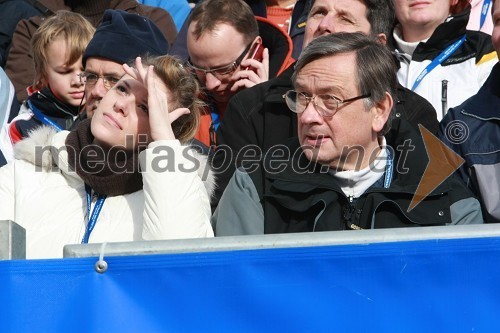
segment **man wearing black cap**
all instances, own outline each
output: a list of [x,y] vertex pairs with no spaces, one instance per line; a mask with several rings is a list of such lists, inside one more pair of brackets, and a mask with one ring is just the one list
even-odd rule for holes
[[106,10],[102,21],[88,45],[82,59],[84,70],[80,77],[85,83],[85,90],[86,104],[80,118],[91,117],[103,96],[125,73],[122,64],[130,62],[137,57],[146,55],[155,56],[167,54],[168,48],[168,43],[161,31],[152,21],[147,18],[119,10]]

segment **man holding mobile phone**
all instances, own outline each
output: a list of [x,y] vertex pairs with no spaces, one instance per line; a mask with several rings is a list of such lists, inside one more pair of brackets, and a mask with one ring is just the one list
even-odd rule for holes
[[[189,58],[186,65],[197,78],[207,93],[206,101],[208,105],[206,112],[202,117],[200,126],[196,139],[208,146],[215,146],[215,133],[226,109],[229,99],[240,90],[254,86],[269,79],[270,75],[276,75],[277,70],[270,67],[270,58],[272,65],[276,63],[270,56],[270,49],[263,46],[263,39],[259,34],[259,24],[250,7],[242,0],[227,1],[223,0],[206,0],[194,9],[189,19],[187,42]],[[289,49],[283,54],[277,56],[279,68],[284,63],[289,64],[291,60],[291,39],[277,27],[274,31],[284,40]],[[272,28],[272,22],[268,26]],[[272,30],[268,28],[266,32]]]

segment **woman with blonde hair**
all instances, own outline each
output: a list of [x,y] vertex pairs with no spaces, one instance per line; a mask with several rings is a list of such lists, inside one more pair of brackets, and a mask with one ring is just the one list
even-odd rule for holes
[[209,220],[211,212],[209,200],[214,182],[204,157],[199,155],[186,145],[193,136],[198,125],[201,103],[198,98],[199,88],[194,78],[188,74],[178,60],[168,55],[143,61],[138,57],[134,68],[124,65],[127,74],[105,95],[92,118],[81,122],[74,132],[63,131],[56,133],[51,127],[43,127],[15,146],[17,160],[0,169],[0,220],[12,220],[26,229],[28,258],[62,257],[64,244],[204,237],[212,237],[213,233]]

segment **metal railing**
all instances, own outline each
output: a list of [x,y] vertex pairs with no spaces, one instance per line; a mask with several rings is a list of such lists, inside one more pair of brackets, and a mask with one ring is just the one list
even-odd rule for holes
[[321,246],[356,244],[365,244],[427,240],[500,237],[500,224],[475,225],[455,225],[451,226],[400,228],[368,230],[358,230],[305,233],[274,234],[270,235],[221,237],[198,239],[189,239],[106,243],[103,251],[103,244],[65,245],[64,250],[64,257],[92,257],[102,255],[113,256],[159,254],[205,252],[243,250]]
[[13,259],[26,259],[26,230],[14,222],[10,221],[0,220],[0,260]]
[[[371,230],[322,232],[244,236],[220,237],[212,238],[125,242],[106,243],[104,247],[101,243],[66,245],[64,249],[64,257],[93,257],[98,256],[104,251],[107,256],[117,256],[180,253],[205,252],[281,248],[359,244],[429,240],[496,237],[500,237],[500,224],[484,224],[482,225],[466,225],[431,227],[383,229]],[[0,260],[26,258],[26,230],[12,221],[0,221]]]

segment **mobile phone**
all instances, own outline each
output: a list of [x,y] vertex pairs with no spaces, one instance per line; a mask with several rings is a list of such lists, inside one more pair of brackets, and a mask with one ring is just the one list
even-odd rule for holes
[[[262,44],[261,43],[257,43],[253,45],[250,51],[250,55],[249,59],[254,59],[260,62],[262,62],[263,58],[263,54],[264,48]],[[249,66],[245,68],[245,70],[249,70],[252,69],[251,66]]]

